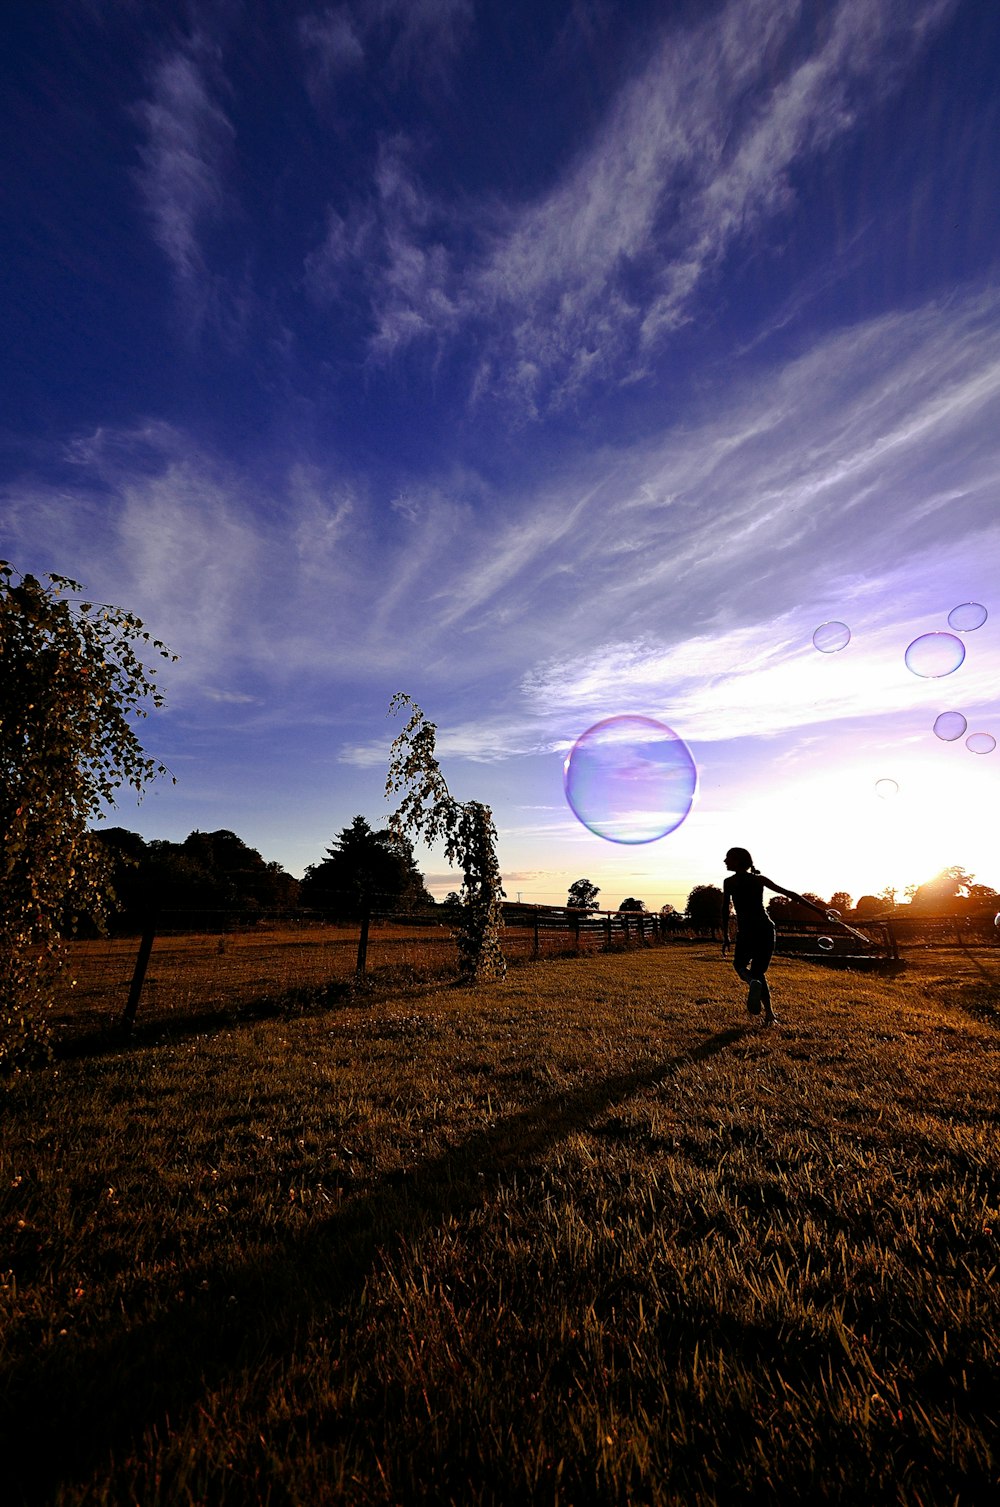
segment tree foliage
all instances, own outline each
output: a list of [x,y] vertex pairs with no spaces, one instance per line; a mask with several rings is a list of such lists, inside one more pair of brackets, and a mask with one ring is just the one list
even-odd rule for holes
[[0,920],[0,1066],[45,1051],[49,1035],[44,1016],[62,959],[66,921],[83,912],[101,921],[107,907],[108,863],[87,827],[123,784],[140,794],[153,777],[168,771],[144,751],[132,723],[163,703],[154,676],[139,656],[148,652],[175,659],[160,641],[151,638],[139,618],[121,608],[78,600],[83,588],[68,578],[49,574],[46,585],[0,561],[0,885],[4,897]]
[[388,829],[375,831],[361,814],[335,838],[323,861],[308,868],[301,884],[300,900],[303,905],[331,911],[343,916],[356,916],[371,908],[411,910],[434,903],[416,866],[411,843],[404,835]]
[[568,891],[567,908],[589,911],[598,909],[597,897],[600,892],[600,887],[595,885],[587,878],[581,878],[571,884]]
[[105,848],[111,862],[114,897],[113,919],[117,930],[133,930],[143,925],[150,912],[198,912],[206,910],[238,911],[243,913],[290,908],[297,903],[300,882],[275,862],[270,862],[228,828],[210,832],[195,830],[181,843],[164,840],[145,841],[140,835],[119,827],[98,829],[92,836]]
[[506,965],[499,939],[503,926],[501,903],[504,896],[496,850],[496,833],[490,807],[477,801],[459,802],[451,793],[436,759],[436,725],[428,721],[419,706],[405,693],[395,693],[389,705],[390,714],[410,708],[409,722],[393,742],[385,787],[387,796],[403,794],[399,805],[390,819],[390,830],[401,836],[409,830],[429,843],[443,841],[447,861],[463,871],[461,918],[456,927],[460,964],[464,975],[474,981],[505,975]]
[[646,907],[645,902],[638,898],[630,896],[622,900],[619,906],[619,913],[625,912],[634,913],[646,912]]
[[689,894],[686,906],[686,914],[692,925],[699,930],[710,929],[713,940],[722,923],[724,900],[723,892],[717,885],[703,884],[694,887]]

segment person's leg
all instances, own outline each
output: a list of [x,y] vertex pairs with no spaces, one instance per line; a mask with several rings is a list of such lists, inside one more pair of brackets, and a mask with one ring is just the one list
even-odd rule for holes
[[760,1011],[761,989],[759,982],[754,982],[753,973],[754,940],[752,935],[738,933],[734,947],[733,966],[738,975],[749,987],[747,1001],[747,1010],[754,1015]]
[[771,995],[766,974],[773,955],[775,940],[774,926],[770,926],[756,939],[753,957],[750,963],[750,971],[754,979],[760,982],[760,1001],[763,1006],[765,1023],[770,1023],[774,1018]]

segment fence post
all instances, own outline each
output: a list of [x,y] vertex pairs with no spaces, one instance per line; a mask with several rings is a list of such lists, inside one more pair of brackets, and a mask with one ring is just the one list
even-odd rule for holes
[[356,966],[356,973],[361,974],[365,973],[366,965],[370,917],[370,905],[365,904],[362,915]]
[[610,952],[613,944],[612,933],[612,919],[610,913],[607,913],[605,919],[606,941],[606,949]]
[[537,905],[534,910],[533,921],[533,957],[536,961],[540,955],[539,926],[539,913]]
[[572,917],[572,930],[575,941],[575,948],[578,953],[580,949],[580,931],[579,912],[575,910]]
[[134,1023],[156,931],[156,913],[152,910],[147,917],[135,963],[127,1001],[121,1022],[122,1029],[126,1035],[130,1034]]

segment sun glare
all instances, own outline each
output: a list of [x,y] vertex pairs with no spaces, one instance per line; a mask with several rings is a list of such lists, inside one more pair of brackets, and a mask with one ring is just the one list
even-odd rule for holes
[[753,836],[748,844],[774,879],[825,895],[842,888],[853,895],[876,894],[890,886],[902,896],[907,886],[921,884],[949,865],[961,864],[986,884],[1000,881],[1000,864],[985,816],[991,796],[984,773],[973,764],[975,756],[965,752],[963,762],[911,755],[887,768],[864,763],[842,766],[794,783],[785,783],[743,808],[741,828]]

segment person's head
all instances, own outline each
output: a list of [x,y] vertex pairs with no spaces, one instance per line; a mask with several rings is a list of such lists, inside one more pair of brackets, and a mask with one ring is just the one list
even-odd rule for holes
[[744,847],[731,847],[725,855],[725,863],[728,868],[737,872],[756,872],[751,855]]

